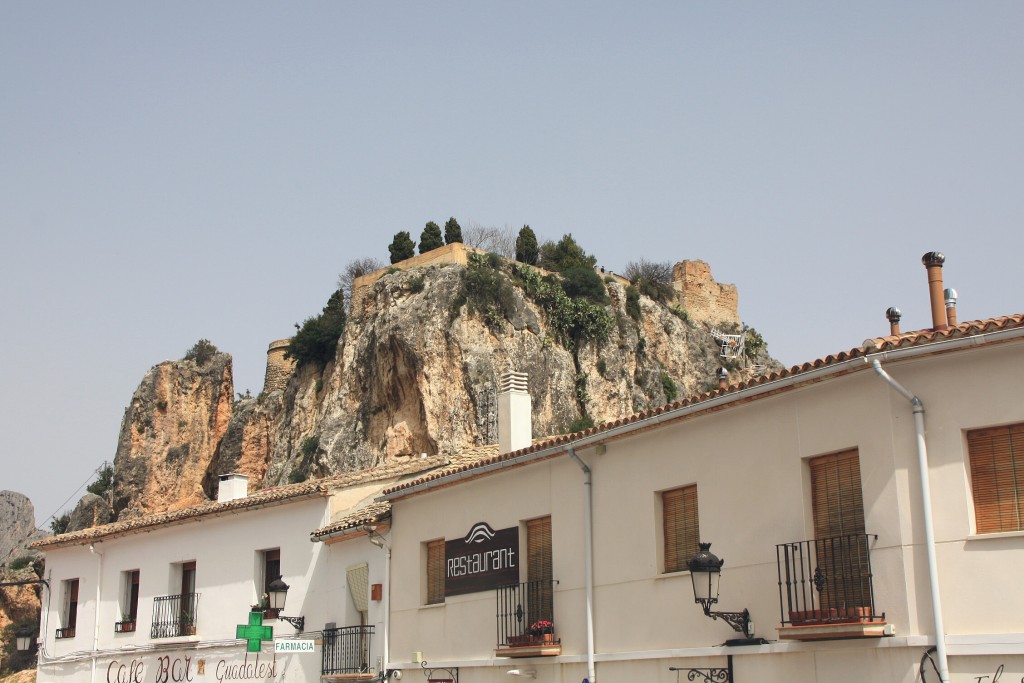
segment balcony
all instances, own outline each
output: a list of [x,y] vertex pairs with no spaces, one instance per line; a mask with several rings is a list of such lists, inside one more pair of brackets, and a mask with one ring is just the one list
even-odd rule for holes
[[372,670],[370,663],[370,650],[371,638],[374,632],[374,626],[362,625],[323,630],[322,663],[321,678],[325,680],[365,681],[376,680],[377,676]]
[[169,638],[195,635],[198,609],[199,593],[184,593],[186,594],[154,597],[151,638]]
[[549,580],[523,583],[501,587],[496,590],[496,620],[498,641],[494,656],[503,657],[521,657],[554,656],[561,654],[561,643],[556,634],[553,619],[553,582]]
[[843,536],[781,544],[777,545],[777,558],[781,625],[778,630],[780,639],[801,640],[815,640],[878,637],[891,634],[883,613],[879,614],[874,601],[870,548],[870,542],[878,539],[876,534],[852,534]]

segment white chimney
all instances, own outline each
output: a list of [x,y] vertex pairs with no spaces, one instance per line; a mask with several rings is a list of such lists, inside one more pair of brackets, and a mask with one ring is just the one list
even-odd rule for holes
[[516,451],[529,446],[532,442],[532,429],[531,400],[527,387],[527,373],[508,372],[502,375],[499,382],[498,403],[498,437],[500,454]]
[[247,497],[248,489],[248,476],[243,474],[235,473],[227,473],[219,476],[219,482],[217,502],[224,502]]

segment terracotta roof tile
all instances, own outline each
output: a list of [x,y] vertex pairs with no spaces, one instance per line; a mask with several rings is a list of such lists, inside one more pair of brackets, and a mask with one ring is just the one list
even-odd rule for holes
[[311,497],[325,496],[338,489],[358,484],[395,478],[425,471],[447,463],[449,459],[443,456],[433,456],[426,458],[410,458],[387,463],[369,469],[344,473],[321,479],[263,489],[246,497],[224,502],[211,501],[193,507],[125,520],[50,537],[33,542],[30,547],[34,549],[44,549],[86,543],[186,522],[203,517],[252,508],[281,504]]
[[318,540],[342,532],[357,528],[364,525],[377,523],[390,518],[391,503],[386,501],[377,501],[350,513],[328,525],[314,531],[310,534],[312,540]]
[[647,419],[680,408],[738,392],[745,389],[889,349],[923,345],[943,340],[1002,330],[1024,327],[1024,314],[961,323],[945,331],[923,330],[903,334],[898,337],[884,337],[866,340],[863,346],[833,354],[789,368],[753,377],[726,387],[687,397],[673,403],[644,411],[576,433],[535,440],[531,446],[498,456],[496,446],[480,447],[494,449],[489,457],[481,457],[480,448],[465,452],[477,454],[459,459],[460,455],[452,458],[453,465],[439,469],[384,491],[384,495],[394,494],[437,479],[552,448],[576,440]]

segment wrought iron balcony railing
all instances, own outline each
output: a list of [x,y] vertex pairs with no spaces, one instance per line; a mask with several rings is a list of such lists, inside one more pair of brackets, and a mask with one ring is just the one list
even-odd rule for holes
[[874,599],[870,544],[878,536],[871,534],[853,534],[842,536],[781,544],[777,545],[777,558],[781,620],[782,625],[798,625],[882,621],[885,615],[877,613]]
[[496,589],[496,619],[498,647],[515,647],[545,642],[552,643],[558,642],[553,619],[553,603],[554,581],[548,580],[508,585]]
[[369,673],[371,669],[370,664],[370,650],[371,638],[374,632],[374,627],[370,625],[323,629],[322,666],[321,676],[333,675]]
[[163,638],[196,635],[199,593],[184,593],[186,594],[155,597],[154,601],[151,634],[151,638]]

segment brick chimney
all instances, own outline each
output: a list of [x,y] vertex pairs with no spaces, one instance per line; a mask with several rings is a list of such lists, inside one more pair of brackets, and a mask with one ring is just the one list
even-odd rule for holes
[[944,295],[946,314],[948,324],[951,328],[957,325],[956,306],[958,295],[956,290],[951,288],[944,289]]
[[219,503],[247,497],[248,491],[248,476],[243,474],[235,473],[219,474],[219,481],[217,499]]
[[499,382],[498,403],[498,437],[500,454],[510,453],[532,445],[532,406],[527,387],[527,373],[508,372],[501,375]]
[[896,307],[889,307],[886,312],[886,316],[890,324],[890,334],[893,336],[897,336],[901,334],[900,326],[899,324],[901,317],[901,311]]
[[942,269],[945,258],[941,252],[928,252],[921,259],[927,270],[933,327],[934,330],[944,330],[948,327],[943,295]]

